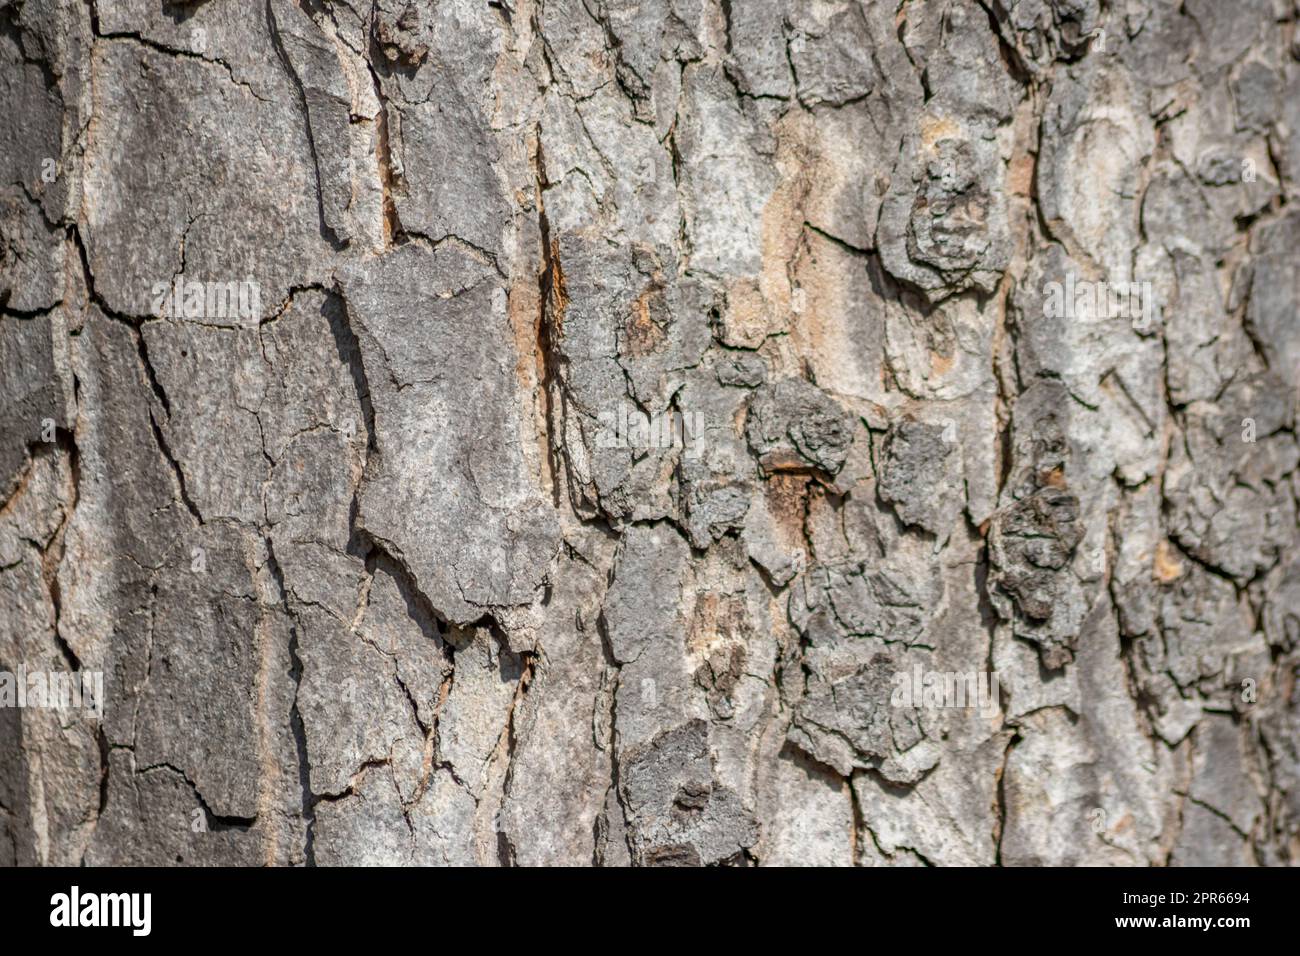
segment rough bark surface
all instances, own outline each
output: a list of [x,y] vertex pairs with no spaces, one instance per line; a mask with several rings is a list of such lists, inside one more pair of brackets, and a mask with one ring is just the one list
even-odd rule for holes
[[[1300,55],[1292,0],[5,0],[0,23],[0,670],[103,671],[103,719],[46,708],[0,707],[0,864],[1291,864],[1300,854],[1300,473],[1295,418],[1300,371]],[[997,675],[992,709],[896,701],[900,673]],[[1101,282],[1149,284],[1157,320],[1052,307],[1052,287]],[[261,306],[247,313],[189,302],[189,287],[254,283]]]

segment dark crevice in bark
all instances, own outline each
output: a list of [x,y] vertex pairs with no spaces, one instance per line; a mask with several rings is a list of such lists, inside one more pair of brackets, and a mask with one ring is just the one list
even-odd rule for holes
[[250,831],[258,822],[257,816],[245,817],[219,815],[212,810],[198,787],[185,771],[165,761],[161,761],[147,766],[134,768],[134,775],[140,776],[159,771],[171,773],[180,777],[192,791],[204,814],[207,827],[212,831],[227,830]]
[[1008,805],[1006,797],[1006,769],[1013,749],[1022,739],[1017,729],[1008,742],[1000,764],[996,771],[995,804],[993,810],[994,829],[993,836],[993,843],[995,847],[994,865],[1003,866],[1003,840],[1005,836],[1008,811]]
[[567,298],[559,256],[558,239],[553,239],[545,209],[544,195],[546,187],[541,129],[539,125],[534,132],[536,144],[535,167],[535,189],[543,268],[539,275],[539,313],[537,319],[537,345],[542,361],[542,375],[538,386],[545,432],[542,436],[550,477],[553,505],[558,509],[562,503],[561,473],[556,444],[563,429],[563,416],[554,402],[561,388],[560,368],[563,358],[554,339],[555,331],[562,328]]
[[375,416],[370,387],[364,365],[363,354],[358,337],[353,326],[346,300],[340,290],[336,288],[328,296],[323,310],[326,314],[335,343],[340,362],[347,368],[363,415],[363,423],[366,431],[367,465],[370,455],[377,451]]
[[310,764],[305,727],[299,704],[303,671],[303,664],[299,651],[299,632],[301,624],[290,608],[282,570],[276,557],[271,539],[266,538],[267,568],[278,590],[282,607],[289,619],[289,641],[288,650],[290,661],[289,677],[294,689],[290,712],[290,729],[294,739],[304,832],[303,852],[305,865],[316,866],[314,844],[315,806],[319,798],[312,791],[310,780]]
[[277,24],[271,0],[266,0],[264,7],[265,19],[271,41],[278,55],[286,75],[298,92],[304,132],[312,158],[316,181],[316,195],[320,234],[336,252],[346,248],[348,243],[342,240],[328,224],[324,206],[324,184],[319,153],[315,141],[306,89],[286,49]]
[[153,437],[160,452],[168,464],[177,484],[179,499],[195,519],[199,525],[206,524],[193,500],[189,496],[183,471],[179,463],[171,451],[152,410],[149,410],[149,416]]

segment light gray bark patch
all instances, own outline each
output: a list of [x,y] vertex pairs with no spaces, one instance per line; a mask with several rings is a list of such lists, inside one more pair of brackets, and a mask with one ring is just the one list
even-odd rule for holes
[[142,771],[129,749],[115,749],[110,752],[108,771],[112,777],[107,803],[86,856],[87,865],[102,866],[183,865],[256,865],[260,862],[259,841],[245,822],[231,823],[216,817],[180,772],[166,766]]
[[421,243],[410,243],[368,267],[348,269],[343,280],[348,309],[357,327],[375,418],[375,454],[366,465],[357,523],[409,568],[421,591],[448,620],[467,624],[491,609],[525,605],[533,602],[559,545],[552,511],[530,479],[523,461],[510,328],[506,314],[504,290],[470,259],[446,245],[433,252]]
[[0,311],[18,315],[38,313],[51,309],[62,299],[64,292],[64,277],[61,267],[66,250],[62,232],[46,219],[40,206],[31,200],[21,187],[11,185],[0,192],[0,281]]
[[65,393],[59,373],[60,357],[55,350],[63,347],[62,337],[66,335],[60,323],[44,315],[21,320],[6,316],[0,319],[0,437],[0,493],[6,501],[15,488],[29,455],[28,448],[41,441],[52,445],[58,431],[66,431],[71,423],[70,396]]
[[349,148],[351,96],[333,43],[312,21],[298,4],[273,0],[268,6],[274,34],[285,62],[300,90],[316,169],[323,227],[328,235],[343,243],[347,243],[358,229],[351,216],[353,171]]
[[621,787],[630,818],[629,834],[635,863],[654,865],[706,865],[739,861],[745,851],[758,840],[758,826],[733,791],[716,783],[708,751],[708,725],[700,719],[668,730],[625,757]]
[[207,525],[203,534],[191,539],[206,552],[204,573],[191,572],[190,542],[182,541],[169,557],[169,568],[185,572],[160,575],[155,599],[148,678],[141,690],[135,745],[136,763],[145,768],[164,764],[182,770],[214,812],[221,816],[252,818],[257,814],[257,796],[260,767],[254,742],[258,737],[257,648],[255,644],[258,610],[249,558],[256,545],[248,533],[230,524]]
[[[127,40],[105,40],[95,45],[93,67],[102,80],[94,85],[94,110],[123,117],[88,144],[89,168],[84,187],[86,250],[97,290],[111,310],[136,317],[152,314],[157,284],[169,285],[177,276],[196,281],[250,281],[258,282],[263,305],[285,301],[289,289],[302,280],[299,264],[313,262],[310,279],[329,271],[329,255],[320,234],[316,183],[301,115],[258,100],[237,85],[212,83],[213,67],[196,58],[168,56]],[[131,249],[131,269],[119,269],[117,255]],[[200,121],[208,113],[227,118],[222,124]],[[174,147],[160,152],[156,146],[164,139]]]
[[264,519],[260,492],[268,475],[257,412],[262,403],[266,377],[256,330],[210,328],[194,323],[165,320],[145,323],[140,330],[157,383],[166,397],[170,414],[160,415],[159,430],[183,477],[185,492],[205,520],[231,518],[255,525]]
[[424,737],[395,674],[395,663],[380,650],[313,609],[305,609],[299,614],[303,630],[297,646],[303,669],[297,700],[306,735],[312,793],[336,797],[348,791],[353,777],[369,765],[381,765],[410,799],[420,780]]
[[791,379],[759,388],[750,402],[745,434],[764,472],[819,469],[832,477],[843,465],[853,438],[852,425],[848,415],[828,396],[811,383]]
[[959,518],[962,506],[961,475],[957,444],[952,433],[945,436],[946,426],[904,420],[890,430],[882,446],[881,478],[878,486],[881,499],[894,505],[899,515],[906,523],[920,527],[942,540],[949,536]]

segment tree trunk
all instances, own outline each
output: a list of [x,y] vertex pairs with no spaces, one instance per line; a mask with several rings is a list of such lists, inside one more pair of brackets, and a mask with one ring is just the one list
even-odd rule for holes
[[[10,0],[0,3],[0,196],[0,671],[0,862],[12,864],[1287,864],[1300,855],[1300,556],[1298,524],[1300,69],[1291,0],[496,0]],[[103,694],[53,707],[57,682],[94,687]]]

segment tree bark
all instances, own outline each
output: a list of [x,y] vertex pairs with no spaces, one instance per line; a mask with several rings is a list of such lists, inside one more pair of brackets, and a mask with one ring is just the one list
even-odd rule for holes
[[1288,865],[1300,854],[1300,555],[1298,525],[1300,50],[1291,0],[495,0],[9,0],[0,3],[0,485],[0,672],[103,676],[102,716],[32,703],[0,707],[0,864]]

